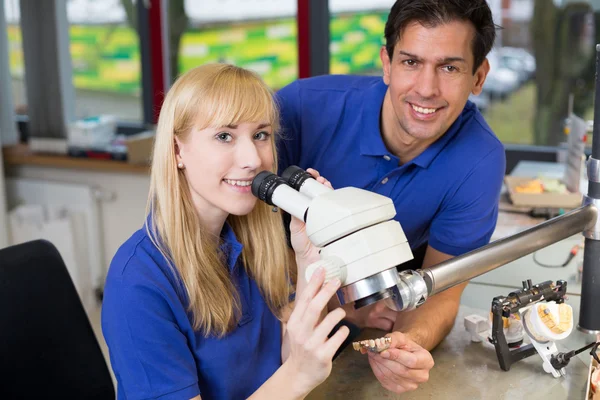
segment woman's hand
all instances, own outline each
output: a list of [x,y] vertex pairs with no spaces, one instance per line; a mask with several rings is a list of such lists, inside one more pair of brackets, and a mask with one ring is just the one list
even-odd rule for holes
[[[304,222],[293,216],[290,223],[290,238],[292,246],[296,255],[296,259],[299,269],[319,260],[319,249],[314,246],[310,241],[306,233],[306,228]],[[312,175],[318,182],[332,188],[331,183],[326,179],[320,175],[318,171],[308,168],[306,171]]]
[[289,337],[290,354],[285,364],[293,377],[292,381],[295,386],[293,392],[307,394],[326,379],[332,371],[332,359],[335,353],[349,334],[348,327],[342,327],[328,340],[328,336],[336,324],[344,318],[345,314],[344,309],[338,308],[330,313],[320,322],[321,313],[326,307],[328,302],[340,285],[339,280],[335,279],[324,285],[325,271],[320,267],[312,276],[304,291],[296,300],[295,307],[287,324],[287,333]]

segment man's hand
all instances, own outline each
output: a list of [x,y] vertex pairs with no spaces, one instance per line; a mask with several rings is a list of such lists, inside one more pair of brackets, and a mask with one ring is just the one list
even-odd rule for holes
[[353,304],[347,304],[342,307],[346,312],[346,317],[345,319],[362,329],[367,328],[373,328],[385,331],[386,332],[391,332],[396,320],[398,316],[397,312],[387,307],[384,301],[379,301],[375,303],[356,310]]
[[379,353],[368,352],[369,362],[375,376],[379,380],[383,387],[395,393],[401,393],[414,390],[422,383],[428,381],[429,377],[429,372],[434,365],[433,359],[430,353],[413,341],[405,334],[398,332],[393,332],[385,336],[393,338],[389,349]]

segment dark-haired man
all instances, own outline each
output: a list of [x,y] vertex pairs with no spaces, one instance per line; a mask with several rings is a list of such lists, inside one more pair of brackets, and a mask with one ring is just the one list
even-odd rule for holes
[[[486,58],[495,41],[495,26],[486,0],[398,0],[392,7],[385,29],[386,44],[380,51],[384,77],[352,76],[326,76],[296,81],[278,92],[277,97],[281,108],[284,139],[279,146],[281,171],[289,165],[315,168],[337,188],[348,186],[365,188],[393,198],[399,221],[420,264],[401,267],[425,268],[488,244],[496,224],[498,199],[505,170],[505,150],[467,96],[480,93],[490,66]],[[395,348],[378,355],[369,354],[369,361],[375,375],[385,388],[398,393],[412,390],[428,379],[433,360],[429,352],[451,331],[458,309],[465,283],[432,297],[420,308],[412,312],[396,313],[380,303],[357,310],[347,307],[347,319],[360,327],[373,327],[391,331]]]

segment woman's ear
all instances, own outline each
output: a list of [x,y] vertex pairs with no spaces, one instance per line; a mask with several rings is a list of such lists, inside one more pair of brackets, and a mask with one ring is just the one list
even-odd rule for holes
[[179,138],[174,138],[174,147],[175,155],[177,162],[181,162],[182,160],[182,147],[178,139]]
[[182,170],[185,168],[185,164],[183,160],[183,154],[182,147],[183,147],[177,138],[174,138],[174,148],[176,163],[178,169]]

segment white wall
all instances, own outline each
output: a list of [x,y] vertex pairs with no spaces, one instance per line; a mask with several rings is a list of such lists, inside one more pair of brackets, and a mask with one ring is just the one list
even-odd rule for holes
[[[106,269],[120,245],[138,229],[142,227],[144,220],[146,203],[149,186],[149,175],[142,174],[110,173],[87,171],[77,171],[66,169],[31,166],[16,166],[9,168],[6,172],[8,176],[72,183],[85,184],[93,186],[98,189],[98,193],[105,198],[100,201],[100,215],[103,246],[103,262]],[[43,205],[43,198],[39,202]]]

